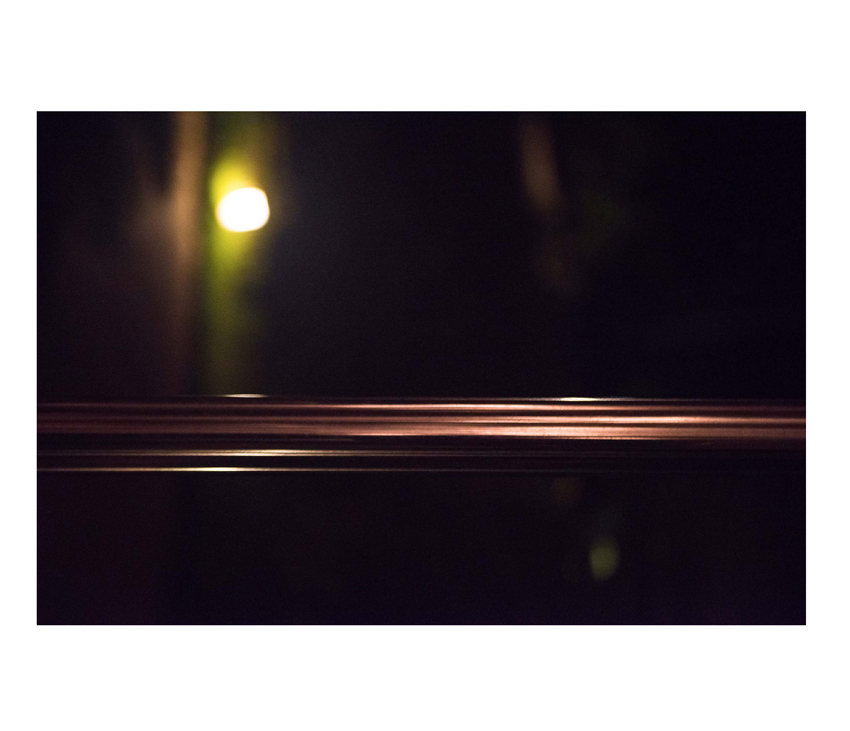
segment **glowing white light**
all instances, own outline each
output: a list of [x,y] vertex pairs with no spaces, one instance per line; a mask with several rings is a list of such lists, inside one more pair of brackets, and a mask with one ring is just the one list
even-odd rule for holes
[[224,196],[219,202],[216,208],[216,217],[219,223],[224,229],[235,232],[243,232],[256,230],[264,226],[268,222],[270,212],[266,194],[260,189],[252,187],[236,189]]

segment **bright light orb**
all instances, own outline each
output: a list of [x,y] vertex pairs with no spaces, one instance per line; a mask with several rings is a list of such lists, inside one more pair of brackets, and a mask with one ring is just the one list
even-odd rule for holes
[[216,217],[218,222],[224,229],[234,232],[244,232],[256,230],[264,226],[268,221],[270,211],[266,194],[261,189],[253,187],[246,187],[232,191],[224,196],[219,202],[216,208]]

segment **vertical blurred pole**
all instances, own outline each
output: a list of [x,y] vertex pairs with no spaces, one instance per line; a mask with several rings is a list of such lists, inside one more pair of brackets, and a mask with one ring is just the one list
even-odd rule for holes
[[174,163],[172,171],[171,198],[174,226],[174,261],[172,283],[173,311],[170,336],[171,343],[170,354],[169,391],[173,393],[184,393],[190,390],[189,380],[194,362],[193,332],[199,297],[200,249],[202,229],[202,209],[207,129],[206,114],[199,112],[177,112],[174,118]]
[[[172,286],[172,316],[170,322],[170,392],[176,394],[196,393],[202,361],[198,346],[202,305],[204,221],[209,125],[208,114],[201,112],[176,112],[173,116],[173,165],[171,170],[170,199],[173,229]],[[180,570],[191,555],[191,536],[187,529],[198,509],[194,493],[178,475],[161,475],[169,511],[168,547],[157,578],[159,593],[157,622],[173,623],[181,617],[182,584],[186,582]]]
[[535,247],[533,263],[534,269],[541,281],[551,292],[560,296],[572,296],[575,276],[572,240],[567,236],[566,217],[566,202],[559,176],[554,137],[550,127],[543,118],[529,117],[522,120],[520,128],[520,155],[525,191],[539,225],[540,238]]

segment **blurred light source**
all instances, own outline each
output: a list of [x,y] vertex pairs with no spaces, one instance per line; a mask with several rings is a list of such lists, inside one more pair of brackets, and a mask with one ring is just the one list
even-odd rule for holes
[[603,537],[595,542],[591,548],[589,554],[589,560],[591,572],[594,579],[598,581],[603,581],[611,577],[616,571],[618,567],[620,555],[618,545],[614,539],[610,537]]
[[256,230],[264,226],[269,218],[269,207],[266,195],[261,189],[253,187],[244,187],[229,192],[220,200],[216,208],[216,217],[219,223],[224,229],[234,232],[243,232]]

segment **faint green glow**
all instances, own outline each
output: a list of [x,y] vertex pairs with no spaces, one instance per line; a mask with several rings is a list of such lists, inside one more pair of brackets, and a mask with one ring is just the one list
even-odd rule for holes
[[263,227],[269,219],[269,207],[266,195],[261,189],[254,187],[245,187],[231,191],[220,200],[216,208],[216,218],[219,224],[228,231],[241,232],[253,231]]
[[616,571],[619,565],[620,554],[618,546],[616,542],[613,538],[607,536],[597,540],[592,546],[589,553],[589,561],[591,573],[594,579],[598,581],[603,581],[609,579]]
[[214,205],[230,193],[238,189],[249,187],[255,187],[257,183],[257,166],[250,155],[243,154],[237,149],[230,149],[221,155],[213,169],[210,181],[210,198]]

